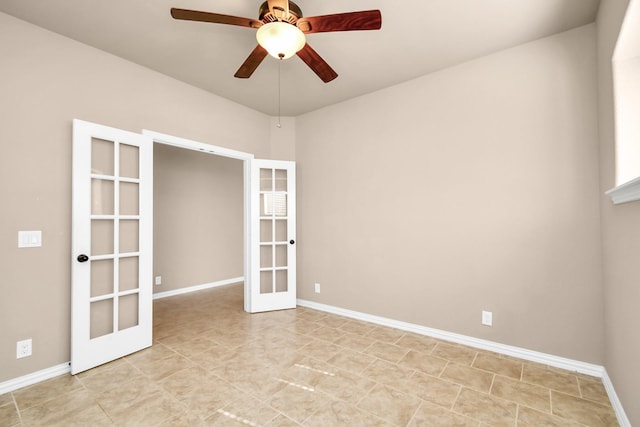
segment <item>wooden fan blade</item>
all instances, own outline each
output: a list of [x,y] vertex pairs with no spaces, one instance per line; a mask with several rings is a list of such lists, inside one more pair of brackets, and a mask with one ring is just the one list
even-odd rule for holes
[[338,75],[320,56],[315,50],[311,48],[309,44],[306,44],[301,50],[297,52],[297,56],[301,58],[325,83],[327,83],[335,79]]
[[382,22],[381,14],[380,10],[363,11],[300,18],[296,24],[300,30],[307,34],[311,33],[360,30],[377,30],[381,28]]
[[251,53],[237,71],[234,76],[237,78],[249,78],[268,54],[266,50],[262,46],[258,45]]
[[174,19],[204,22],[224,24],[254,28],[258,28],[263,25],[263,22],[258,20],[215,13],[191,10],[175,8],[171,8],[171,15]]

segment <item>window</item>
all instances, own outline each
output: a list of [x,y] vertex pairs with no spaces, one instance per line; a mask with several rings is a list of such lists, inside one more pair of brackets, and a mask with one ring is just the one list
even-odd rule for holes
[[620,32],[612,60],[614,83],[614,97],[616,144],[616,187],[606,193],[612,197],[614,204],[640,200],[640,0],[630,0],[628,7]]

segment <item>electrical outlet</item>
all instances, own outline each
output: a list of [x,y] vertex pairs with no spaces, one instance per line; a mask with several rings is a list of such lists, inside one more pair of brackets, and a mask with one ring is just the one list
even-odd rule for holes
[[155,285],[160,285],[162,284],[162,280],[161,276],[156,276],[155,279]]
[[492,312],[488,311],[482,311],[482,324],[486,326],[492,326]]
[[321,292],[320,288],[320,284],[319,283],[315,283],[315,293],[319,293]]
[[27,357],[32,355],[32,339],[26,339],[28,340],[18,341],[16,347],[16,357],[17,359]]

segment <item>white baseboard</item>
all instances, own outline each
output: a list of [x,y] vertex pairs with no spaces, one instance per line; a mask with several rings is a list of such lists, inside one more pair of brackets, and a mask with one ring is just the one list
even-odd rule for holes
[[241,277],[232,278],[200,285],[197,285],[178,289],[169,291],[154,293],[153,295],[153,299],[159,299],[179,295],[202,290],[232,284],[245,281],[242,275]]
[[631,423],[627,416],[614,388],[613,384],[605,369],[603,372],[602,380],[607,393],[617,417],[617,419],[621,427],[631,427]]
[[298,299],[297,304],[301,306],[373,323],[419,334],[465,345],[543,364],[602,378],[604,373],[604,366],[597,365],[548,354],[508,345],[427,327],[419,325],[350,310],[306,300]]
[[68,362],[38,371],[16,378],[0,383],[0,395],[52,378],[61,375],[70,373],[70,364]]

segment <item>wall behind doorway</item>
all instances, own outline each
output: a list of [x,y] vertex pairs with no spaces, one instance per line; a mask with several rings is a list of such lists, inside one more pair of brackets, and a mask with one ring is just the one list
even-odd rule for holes
[[154,144],[154,276],[162,276],[162,284],[154,287],[154,293],[163,292],[220,281],[243,276],[243,161],[161,144]]

